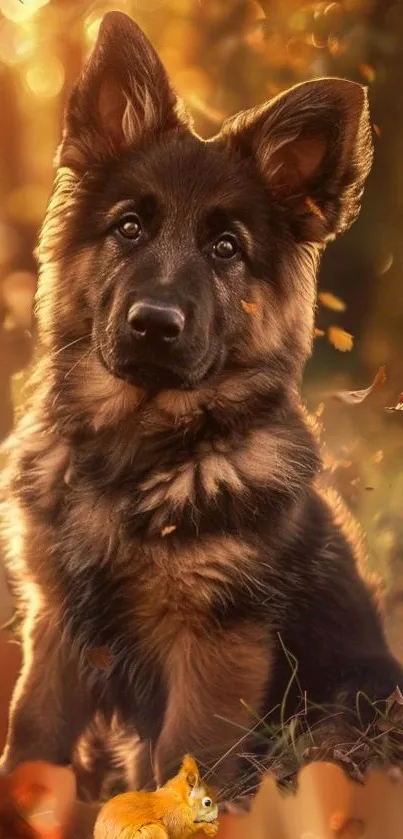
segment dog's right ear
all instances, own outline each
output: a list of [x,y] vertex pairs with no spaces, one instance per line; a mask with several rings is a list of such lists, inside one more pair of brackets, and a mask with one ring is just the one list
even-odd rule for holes
[[179,126],[188,122],[183,106],[171,86],[167,73],[150,41],[132,19],[120,12],[109,12],[104,16],[95,46],[71,95],[67,108],[62,142],[59,149],[57,163],[81,170],[94,163],[113,157],[125,149],[136,148],[160,133]]

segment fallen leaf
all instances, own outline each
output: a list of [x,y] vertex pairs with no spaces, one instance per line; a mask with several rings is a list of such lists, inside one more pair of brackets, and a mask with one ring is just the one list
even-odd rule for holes
[[323,221],[325,220],[325,216],[321,210],[315,202],[309,197],[305,198],[305,203],[312,213],[321,220]]
[[352,335],[341,328],[336,326],[331,326],[328,330],[328,338],[330,343],[338,350],[342,352],[347,352],[352,350],[353,346],[354,339]]
[[337,297],[331,292],[321,292],[318,294],[318,298],[322,304],[327,308],[338,312],[342,312],[346,310],[346,305],[344,301]]
[[161,532],[161,536],[165,537],[173,532],[177,529],[177,526],[175,525],[171,525],[163,528]]
[[111,653],[108,648],[109,647],[103,646],[105,647],[94,648],[88,651],[87,657],[91,664],[98,669],[103,670],[108,669],[112,662],[113,658]]
[[383,385],[387,381],[386,368],[381,366],[377,372],[370,386],[364,389],[352,391],[335,391],[323,395],[323,398],[333,398],[349,405],[356,405],[361,403],[378,387]]
[[250,301],[241,300],[241,303],[243,310],[249,314],[256,314],[258,310],[258,304],[254,302]]

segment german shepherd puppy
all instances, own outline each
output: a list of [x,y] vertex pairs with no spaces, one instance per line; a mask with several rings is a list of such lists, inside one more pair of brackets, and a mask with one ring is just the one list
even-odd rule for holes
[[[206,142],[196,135],[150,42],[131,19],[115,11],[104,18],[94,50],[72,94],[67,110],[55,184],[39,243],[38,322],[43,355],[36,368],[31,402],[12,442],[6,496],[9,551],[24,623],[24,666],[15,692],[3,767],[8,770],[27,758],[69,763],[75,744],[97,713],[114,720],[145,747],[159,784],[175,772],[184,753],[191,752],[206,766],[217,764],[217,783],[227,782],[239,771],[234,746],[242,730],[251,726],[250,709],[260,718],[279,705],[290,682],[290,655],[298,664],[298,686],[315,704],[355,706],[357,690],[374,700],[386,699],[403,677],[388,650],[373,592],[359,570],[360,542],[338,499],[325,495],[319,484],[320,458],[316,436],[302,409],[299,391],[304,364],[311,351],[318,263],[326,243],[354,222],[373,155],[366,92],[356,83],[332,78],[303,83],[265,105],[228,119],[217,136]],[[288,690],[287,713],[297,709],[298,691]],[[145,761],[135,783],[145,784],[150,769]],[[104,655],[104,668],[94,666],[94,651]]]

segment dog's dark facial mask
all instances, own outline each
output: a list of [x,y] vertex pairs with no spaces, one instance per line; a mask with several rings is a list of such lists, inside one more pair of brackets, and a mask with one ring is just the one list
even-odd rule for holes
[[60,171],[44,228],[40,253],[44,264],[39,295],[42,330],[56,345],[88,335],[88,343],[111,375],[150,390],[168,388],[194,388],[225,370],[269,364],[274,353],[288,359],[289,370],[299,374],[311,347],[318,256],[325,243],[354,220],[371,162],[372,148],[365,91],[353,82],[331,79],[301,84],[268,104],[227,121],[218,135],[206,143],[194,134],[155,51],[136,24],[120,12],[105,16],[96,46],[70,99],[59,157]]

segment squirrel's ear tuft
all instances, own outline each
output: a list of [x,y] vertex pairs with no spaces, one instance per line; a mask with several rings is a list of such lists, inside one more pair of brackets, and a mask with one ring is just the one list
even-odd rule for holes
[[185,775],[188,786],[192,789],[197,786],[200,780],[199,772],[197,764],[194,758],[187,754],[183,759],[181,772]]

